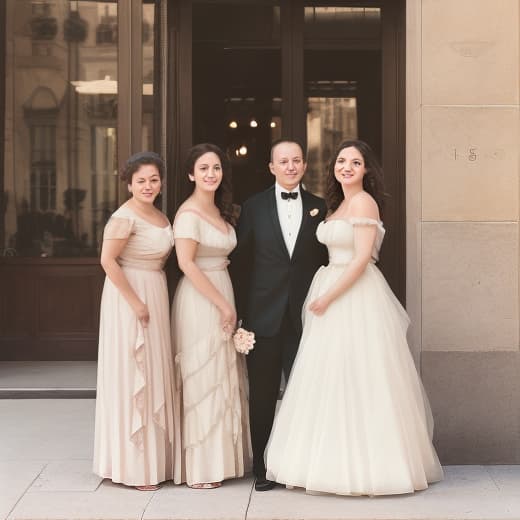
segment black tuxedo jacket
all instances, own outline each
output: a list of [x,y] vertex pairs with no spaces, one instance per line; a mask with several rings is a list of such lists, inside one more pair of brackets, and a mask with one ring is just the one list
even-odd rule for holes
[[285,244],[279,221],[275,197],[274,185],[265,191],[255,195],[244,203],[237,226],[237,247],[231,256],[231,273],[233,278],[238,318],[243,320],[243,326],[260,336],[269,337],[274,335],[279,331],[284,314],[288,306],[296,331],[301,332],[301,316],[302,306],[314,274],[320,266],[327,263],[327,248],[316,240],[316,227],[325,218],[326,208],[324,200],[301,189],[302,207],[302,220],[292,256],[290,257]]

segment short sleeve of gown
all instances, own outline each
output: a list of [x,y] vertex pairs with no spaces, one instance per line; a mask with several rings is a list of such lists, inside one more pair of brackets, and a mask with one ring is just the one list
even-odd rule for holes
[[360,226],[366,225],[370,226],[371,225],[377,226],[381,226],[380,222],[374,219],[365,217],[350,217],[349,220],[353,225],[362,225]]
[[200,217],[193,212],[185,210],[179,213],[176,217],[173,225],[174,237],[176,239],[180,239],[185,238],[194,240],[200,243]]
[[106,239],[124,239],[128,238],[131,234],[134,226],[134,222],[132,219],[119,217],[111,217],[105,226],[103,238]]

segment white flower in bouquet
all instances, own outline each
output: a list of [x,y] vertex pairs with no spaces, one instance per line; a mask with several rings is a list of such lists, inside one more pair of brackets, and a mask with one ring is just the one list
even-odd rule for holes
[[248,331],[240,326],[241,322],[238,323],[239,327],[233,336],[233,341],[236,351],[242,354],[248,354],[250,350],[254,349],[255,340],[255,336],[254,332]]

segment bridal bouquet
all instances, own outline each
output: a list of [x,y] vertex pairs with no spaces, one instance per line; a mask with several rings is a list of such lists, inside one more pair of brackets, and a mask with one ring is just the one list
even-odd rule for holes
[[241,327],[241,321],[239,321],[237,329],[233,335],[233,341],[236,351],[242,354],[248,354],[250,350],[254,348],[255,341],[255,337],[254,332],[248,331]]

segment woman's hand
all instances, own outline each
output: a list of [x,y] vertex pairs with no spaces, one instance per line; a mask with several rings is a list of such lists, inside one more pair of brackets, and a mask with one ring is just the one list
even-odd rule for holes
[[137,317],[143,327],[143,328],[147,328],[149,321],[150,317],[148,308],[146,304],[142,302],[140,304],[135,310]]
[[224,307],[220,309],[221,324],[224,331],[225,332],[231,335],[233,333],[236,323],[237,318],[236,311],[233,306],[228,304]]
[[312,301],[307,308],[317,316],[323,315],[326,311],[331,302],[329,300],[326,296],[322,296]]

